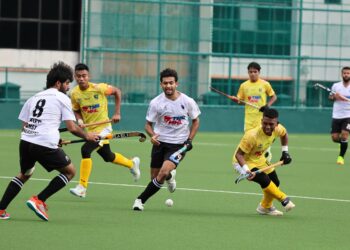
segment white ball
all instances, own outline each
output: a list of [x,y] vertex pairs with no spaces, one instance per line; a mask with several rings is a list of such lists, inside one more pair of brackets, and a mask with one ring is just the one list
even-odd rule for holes
[[165,202],[165,203],[168,207],[172,207],[174,203],[172,199],[167,199]]

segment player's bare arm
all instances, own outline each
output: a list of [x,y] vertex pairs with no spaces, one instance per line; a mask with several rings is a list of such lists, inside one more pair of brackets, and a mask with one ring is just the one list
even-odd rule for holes
[[236,151],[235,157],[237,161],[242,168],[243,171],[244,169],[246,173],[250,173],[251,175],[246,179],[251,180],[255,177],[255,173],[251,172],[248,168],[248,167],[244,158],[245,152],[240,149],[242,148],[238,148],[237,153]]
[[197,118],[192,120],[192,124],[190,130],[189,139],[192,140],[193,140],[198,130],[200,122],[199,123],[199,119],[197,116]]
[[277,99],[277,95],[272,95],[274,96],[271,96],[267,104],[269,107],[273,105],[273,103],[275,103]]
[[146,133],[150,136],[151,143],[154,145],[160,145],[160,142],[158,140],[159,135],[154,132],[153,127],[153,123],[148,121],[146,121],[145,128]]
[[98,135],[99,134],[93,133],[86,133],[84,130],[74,123],[74,121],[68,120],[66,121],[65,122],[66,126],[68,130],[69,131],[73,134],[77,136],[87,140],[90,141],[96,142],[100,139]]
[[118,123],[120,121],[121,117],[120,111],[121,101],[121,90],[119,88],[112,86],[110,86],[111,91],[110,94],[111,96],[112,94],[115,98],[115,111],[111,119],[113,123]]

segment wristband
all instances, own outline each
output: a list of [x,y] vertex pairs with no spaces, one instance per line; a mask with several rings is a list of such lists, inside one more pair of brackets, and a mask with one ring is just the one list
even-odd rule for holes
[[249,168],[247,164],[244,164],[242,167],[245,172],[249,171]]
[[288,151],[288,146],[286,145],[281,147],[283,153],[283,151],[289,152]]

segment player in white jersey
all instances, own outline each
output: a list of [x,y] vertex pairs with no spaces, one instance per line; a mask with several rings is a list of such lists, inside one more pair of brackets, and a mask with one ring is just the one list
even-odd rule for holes
[[26,101],[19,115],[19,119],[23,122],[20,145],[20,173],[11,180],[0,202],[0,219],[10,219],[9,214],[5,211],[10,203],[21,190],[23,185],[32,175],[34,171],[36,162],[38,162],[49,172],[55,169],[61,173],[52,179],[48,186],[37,195],[32,197],[26,202],[27,206],[31,209],[43,220],[48,221],[47,207],[45,202],[48,198],[61,189],[75,176],[75,169],[69,158],[62,149],[58,147],[59,139],[59,126],[64,120],[68,130],[75,135],[90,141],[98,141],[98,136],[93,133],[85,133],[80,127],[75,124],[75,117],[71,105],[71,101],[65,94],[69,88],[69,84],[73,78],[73,73],[71,67],[60,61],[52,67],[47,76],[46,90],[38,93]]
[[350,98],[350,67],[342,67],[342,77],[343,81],[339,82],[333,84],[331,89],[332,91],[329,97],[330,100],[334,101],[333,106],[331,136],[334,143],[340,143],[340,150],[339,155],[337,158],[337,164],[344,165],[344,157],[348,147],[348,140],[350,128],[350,102],[345,98]]
[[[154,98],[150,103],[146,117],[145,129],[147,133],[151,138],[152,147],[151,164],[151,180],[143,192],[136,199],[133,206],[134,210],[143,211],[145,202],[158,191],[166,180],[169,192],[175,192],[176,184],[175,178],[176,170],[178,164],[169,158],[173,153],[177,151],[185,145],[187,145],[187,151],[192,150],[192,141],[196,134],[199,127],[199,119],[200,111],[198,106],[194,100],[183,93],[176,90],[178,86],[178,76],[175,70],[167,68],[160,73],[160,83],[163,93]],[[182,160],[185,154],[184,152],[180,160]]]

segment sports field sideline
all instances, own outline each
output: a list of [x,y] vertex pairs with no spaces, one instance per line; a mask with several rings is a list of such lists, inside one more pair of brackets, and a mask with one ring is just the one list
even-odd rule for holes
[[[299,249],[348,249],[350,242],[346,228],[350,220],[350,198],[348,186],[350,173],[350,157],[346,154],[344,167],[335,164],[339,146],[331,142],[329,134],[290,134],[289,151],[294,162],[277,170],[281,183],[281,189],[294,199],[296,209],[279,218],[258,215],[255,210],[261,198],[260,189],[257,184],[244,181],[234,185],[235,174],[231,167],[232,153],[241,137],[240,133],[206,133],[200,132],[194,142],[194,148],[179,167],[177,176],[178,188],[174,194],[170,194],[164,189],[148,201],[143,212],[136,212],[130,209],[135,198],[149,181],[150,142],[139,143],[137,139],[133,138],[112,141],[112,149],[128,156],[138,155],[141,159],[142,176],[140,182],[135,184],[127,170],[104,162],[94,155],[94,165],[87,197],[81,200],[69,194],[68,188],[76,185],[77,177],[64,189],[47,201],[49,208],[50,222],[44,222],[35,216],[25,205],[25,201],[44,187],[55,173],[48,174],[38,165],[32,180],[27,183],[8,209],[11,216],[10,221],[0,221],[0,231],[3,239],[0,243],[0,249],[48,249],[111,249]],[[0,194],[4,191],[9,181],[18,171],[18,144],[19,132],[14,130],[0,130],[0,157],[1,161],[0,180]],[[63,147],[78,169],[80,159],[80,144]],[[279,160],[281,150],[277,139],[272,149],[274,162]],[[165,206],[164,201],[171,197],[175,203],[171,208]],[[281,209],[281,205],[276,203],[276,207]],[[67,134],[67,138],[73,138]]]

